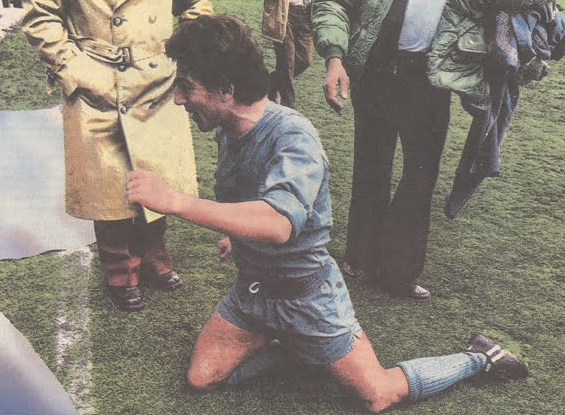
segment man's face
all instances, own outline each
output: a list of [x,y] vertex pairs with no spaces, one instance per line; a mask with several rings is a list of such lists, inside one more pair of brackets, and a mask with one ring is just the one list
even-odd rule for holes
[[221,124],[223,102],[219,91],[210,91],[204,87],[204,85],[196,79],[185,72],[179,70],[177,73],[174,100],[175,104],[184,106],[186,111],[191,114],[199,129],[204,132],[210,131],[217,127]]

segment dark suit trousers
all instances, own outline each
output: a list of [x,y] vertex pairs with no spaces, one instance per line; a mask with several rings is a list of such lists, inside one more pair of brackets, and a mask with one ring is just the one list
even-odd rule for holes
[[173,270],[172,261],[163,239],[166,229],[166,218],[164,217],[147,224],[143,219],[139,218],[111,221],[94,221],[94,227],[102,268],[108,280],[108,284],[112,286],[134,286],[138,284],[140,275],[150,278],[167,273]]
[[[398,57],[376,65],[367,66],[367,70],[362,79],[353,89],[352,96],[355,118],[355,139],[353,184],[348,226],[346,257],[352,265],[372,271],[376,268],[381,283],[392,288],[414,283],[423,271],[429,230],[431,198],[438,174],[441,155],[447,132],[449,117],[450,93],[430,86],[426,76],[426,68],[424,54],[400,52]],[[391,176],[396,145],[398,136],[401,142],[403,161],[402,177],[391,199]]]

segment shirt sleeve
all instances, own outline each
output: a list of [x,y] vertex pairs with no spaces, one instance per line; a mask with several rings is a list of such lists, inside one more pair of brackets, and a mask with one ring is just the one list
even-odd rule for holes
[[267,164],[267,171],[264,183],[260,190],[259,199],[266,202],[289,220],[292,226],[291,238],[296,238],[300,233],[312,212],[314,203],[318,195],[325,173],[327,166],[321,145],[317,139],[308,133],[296,131],[298,132],[289,132],[278,138],[275,152]]

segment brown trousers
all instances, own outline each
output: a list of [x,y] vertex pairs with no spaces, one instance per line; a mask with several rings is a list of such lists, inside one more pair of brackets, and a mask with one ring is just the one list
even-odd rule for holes
[[314,46],[312,36],[312,28],[310,12],[310,8],[304,7],[297,7],[291,6],[289,10],[288,22],[285,37],[282,43],[277,42],[273,42],[276,59],[276,64],[275,71],[270,74],[270,85],[269,98],[275,102],[277,91],[280,95],[280,103],[285,106],[292,108],[296,108],[296,100],[294,86],[294,79],[304,72],[312,64]]
[[140,218],[110,221],[94,221],[94,227],[101,265],[110,286],[119,286],[124,287],[138,285],[140,274],[149,278],[164,274],[173,270],[172,262],[168,251],[164,243],[164,236],[166,228],[166,218],[164,217],[148,224]]

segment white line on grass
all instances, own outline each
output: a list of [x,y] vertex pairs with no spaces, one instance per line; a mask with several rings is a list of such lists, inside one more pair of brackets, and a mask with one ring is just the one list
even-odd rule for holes
[[62,285],[63,289],[57,320],[57,361],[60,369],[65,375],[65,388],[69,394],[75,406],[82,415],[94,414],[95,410],[90,404],[88,396],[92,386],[92,367],[89,331],[88,286],[88,280],[93,254],[89,247],[65,251],[59,254],[60,257],[71,259],[69,266],[61,270]]

